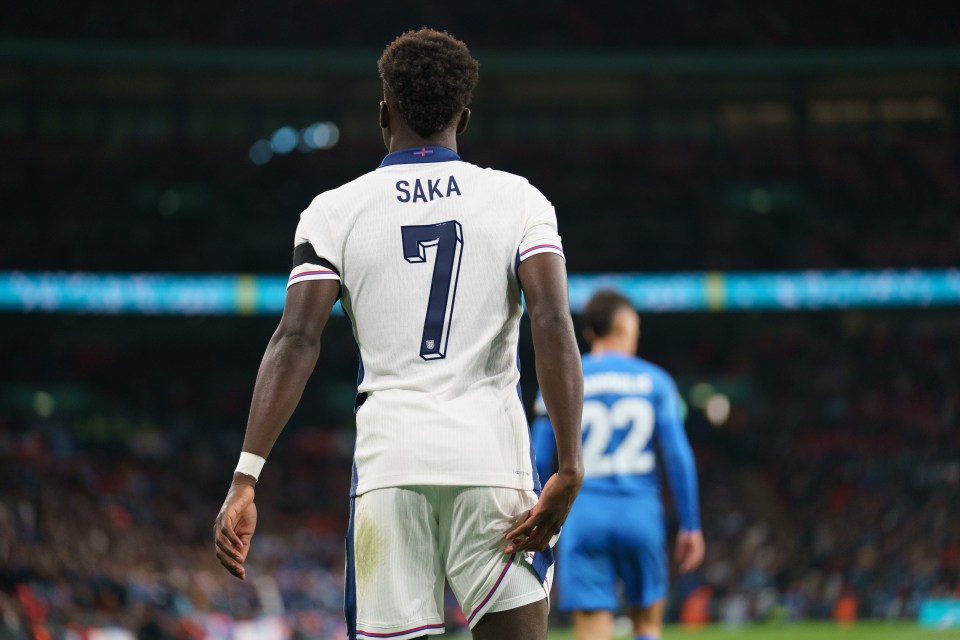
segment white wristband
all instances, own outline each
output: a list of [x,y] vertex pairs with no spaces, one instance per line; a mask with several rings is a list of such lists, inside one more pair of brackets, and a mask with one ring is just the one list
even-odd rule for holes
[[264,458],[258,455],[246,452],[241,452],[239,461],[235,471],[258,479],[261,471],[266,461]]

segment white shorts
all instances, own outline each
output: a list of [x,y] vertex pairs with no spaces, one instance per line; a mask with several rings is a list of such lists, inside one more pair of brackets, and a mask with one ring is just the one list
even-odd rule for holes
[[504,536],[537,501],[535,492],[495,487],[413,486],[372,490],[352,500],[347,542],[345,613],[350,640],[389,638],[399,640],[444,632],[444,580],[448,582],[472,628],[485,613],[508,610],[548,598],[553,569],[553,552],[503,554]]

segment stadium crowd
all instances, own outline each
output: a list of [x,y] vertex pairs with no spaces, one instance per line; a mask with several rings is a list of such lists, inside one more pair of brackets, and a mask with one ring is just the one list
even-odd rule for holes
[[[317,372],[259,484],[260,523],[245,584],[230,577],[214,559],[210,529],[234,464],[258,360],[275,318],[109,318],[9,315],[0,322],[0,639],[81,638],[88,628],[118,626],[146,639],[225,637],[237,621],[279,621],[297,638],[342,638],[343,552],[353,435],[351,411],[356,358],[348,325],[334,320]],[[689,404],[688,428],[698,458],[707,556],[701,571],[672,579],[669,619],[741,621],[844,617],[911,618],[924,598],[960,593],[960,348],[957,310],[646,317],[641,352],[674,373]],[[796,95],[799,121],[766,130],[725,131],[720,113],[705,131],[633,132],[621,142],[502,136],[493,143],[468,133],[461,146],[465,160],[526,175],[556,204],[570,272],[883,268],[936,268],[960,265],[960,160],[955,93],[948,81],[919,74],[906,93],[931,91],[947,113],[939,121],[862,122],[823,128],[810,113],[813,94]],[[31,78],[68,69],[60,52],[51,63],[24,63],[22,94],[1,111],[0,199],[7,224],[0,238],[0,270],[47,270],[284,273],[297,216],[315,194],[373,168],[384,150],[345,138],[332,151],[278,157],[259,167],[248,160],[248,144],[141,131],[133,120],[126,138],[95,122],[95,140],[60,135],[86,116],[69,111],[73,93],[90,92],[91,110],[122,121],[131,105],[126,90],[64,85],[66,100],[46,136],[45,95],[30,93]],[[66,42],[191,46],[227,54],[235,47],[379,50],[403,26],[438,25],[467,40],[478,51],[732,50],[762,56],[771,49],[853,47],[862,52],[954,45],[960,23],[960,3],[915,4],[908,12],[876,3],[868,17],[825,0],[779,3],[735,0],[638,3],[511,3],[508,15],[487,5],[464,3],[395,3],[358,17],[355,3],[342,0],[217,3],[128,1],[0,3],[0,43],[11,69],[25,51],[48,55]],[[717,427],[708,420],[692,389],[706,384],[732,399],[730,415]],[[134,102],[186,120],[180,103],[149,104],[149,84],[133,85]],[[243,95],[241,109],[284,111]],[[872,100],[883,79],[856,88]],[[528,402],[535,387],[527,365],[523,388]],[[18,66],[6,90],[20,92]],[[447,622],[464,625],[452,602]],[[745,94],[766,100],[763,83]],[[651,105],[659,117],[671,107]]]
[[[572,272],[840,268],[913,268],[950,266],[960,263],[959,160],[956,137],[917,133],[891,137],[876,133],[760,140],[695,139],[613,145],[492,145],[464,142],[464,157],[471,162],[526,174],[555,204]],[[0,269],[284,273],[298,216],[316,194],[369,170],[382,155],[382,148],[344,145],[323,154],[282,158],[261,167],[250,164],[243,150],[213,146],[137,145],[102,155],[67,146],[57,153],[33,157],[0,173],[0,196],[9,215],[33,221],[0,235]],[[570,175],[591,176],[584,180],[569,180]]]
[[[285,620],[300,638],[341,638],[343,547],[352,442],[348,385],[340,398],[319,395],[330,384],[350,382],[353,359],[337,351],[339,342],[350,342],[345,321],[332,325],[331,347],[307,391],[307,403],[282,439],[259,486],[260,520],[248,583],[238,583],[215,563],[209,530],[234,462],[219,454],[237,447],[260,345],[239,346],[238,335],[265,335],[272,320],[227,320],[195,326],[184,336],[131,350],[122,345],[121,321],[79,321],[89,334],[77,344],[61,344],[56,355],[28,358],[29,345],[10,337],[4,347],[17,364],[3,373],[0,425],[0,638],[35,637],[109,624],[136,630],[142,638],[193,638],[234,621],[274,615]],[[692,577],[675,577],[670,602],[671,618],[689,618],[683,604],[705,594],[710,618],[735,623],[753,619],[829,618],[844,600],[862,617],[912,617],[924,597],[960,592],[960,519],[951,502],[960,484],[960,438],[956,429],[960,398],[960,348],[949,328],[957,315],[847,314],[780,316],[647,319],[642,351],[676,372],[683,393],[704,380],[731,397],[734,407],[722,428],[713,427],[691,399],[688,429],[697,452],[708,553],[704,568]],[[188,372],[171,353],[190,353],[195,366]],[[153,332],[171,321],[145,320],[141,332]],[[463,622],[452,606],[447,620]]]

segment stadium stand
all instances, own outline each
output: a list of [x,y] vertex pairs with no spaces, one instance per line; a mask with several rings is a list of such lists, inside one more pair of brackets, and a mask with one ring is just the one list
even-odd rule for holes
[[[474,120],[461,147],[466,160],[523,174],[554,201],[571,273],[940,268],[960,265],[959,3],[914,3],[908,11],[875,3],[868,16],[825,0],[779,3],[737,0],[627,3],[513,2],[508,13],[472,3],[396,3],[358,18],[355,3],[338,0],[255,0],[234,6],[193,0],[57,3],[0,3],[0,203],[0,270],[286,274],[297,216],[315,194],[374,168],[383,154],[376,127],[376,56],[398,29],[426,24],[447,28],[470,43],[482,63]],[[356,354],[346,320],[333,319],[313,381],[258,486],[262,511],[247,584],[230,578],[213,557],[210,528],[235,462],[256,368],[277,319],[254,317],[106,317],[4,313],[0,323],[0,639],[82,638],[92,629],[118,625],[146,639],[225,637],[240,624],[278,625],[300,638],[342,639],[343,549],[349,482]],[[700,572],[671,580],[669,620],[743,622],[862,617],[911,620],[927,597],[960,597],[960,351],[957,309],[917,309],[645,316],[641,353],[675,373],[689,408],[688,427],[699,465],[707,557]],[[275,155],[263,165],[251,163],[250,146],[278,129],[329,119],[342,128],[333,150]],[[703,409],[705,387],[730,398],[730,413],[715,427]],[[524,366],[524,398],[533,400],[532,366]],[[451,607],[451,628],[464,621]]]
[[338,45],[383,47],[383,42],[395,36],[398,24],[411,29],[425,23],[440,25],[479,47],[630,48],[724,47],[755,48],[868,45],[949,44],[956,40],[957,7],[943,3],[923,4],[906,13],[886,6],[871,11],[868,20],[856,12],[837,11],[835,5],[824,0],[770,4],[757,0],[663,2],[639,4],[568,2],[558,5],[542,0],[509,7],[509,20],[501,12],[463,5],[383,5],[375,14],[362,16],[363,30],[343,27],[358,23],[356,7],[345,0],[252,2],[228,9],[214,3],[193,3],[182,0],[160,4],[139,0],[135,2],[114,1],[64,7],[43,2],[38,6],[14,4],[4,7],[0,16],[0,34],[145,42],[185,42],[212,46],[235,45],[323,46]]
[[[955,136],[902,132],[896,135],[880,132],[800,136],[779,140],[669,140],[592,147],[466,143],[465,157],[480,165],[497,164],[530,174],[532,182],[553,199],[568,250],[571,271],[637,271],[844,268],[911,268],[953,266],[960,258],[960,193],[955,176],[960,172]],[[0,237],[0,269],[285,273],[292,235],[299,214],[316,194],[370,168],[382,155],[377,146],[343,145],[324,155],[284,157],[263,166],[251,165],[242,150],[212,146],[140,145],[90,158],[86,149],[69,148],[27,161],[0,175],[0,194],[10,215],[32,220]],[[590,180],[568,180],[569,175],[591,176]],[[611,228],[622,242],[609,242]]]
[[[224,620],[278,614],[304,637],[335,637],[340,628],[342,549],[351,456],[349,328],[337,320],[319,369],[258,490],[265,505],[252,555],[252,582],[243,585],[219,570],[209,547],[210,505],[219,498],[232,463],[218,454],[237,445],[256,364],[257,345],[238,346],[238,336],[268,335],[270,320],[199,321],[188,331],[172,328],[180,319],[141,320],[139,328],[123,330],[123,320],[71,319],[71,338],[61,337],[55,353],[29,359],[30,346],[9,330],[3,346],[19,365],[2,379],[0,432],[0,613],[9,634],[37,623],[52,631],[111,621],[180,638]],[[669,606],[673,620],[695,587],[710,588],[710,616],[722,620],[830,618],[841,597],[852,597],[860,617],[913,618],[922,598],[960,591],[960,522],[950,503],[960,481],[960,439],[950,425],[960,400],[953,311],[906,318],[896,312],[647,318],[644,352],[675,369],[684,395],[703,380],[730,395],[734,406],[723,428],[713,427],[691,399],[688,427],[698,452],[708,553],[704,568],[693,577],[675,579]],[[155,344],[129,348],[128,341],[145,332],[166,335]],[[37,320],[51,334],[64,319]],[[179,353],[188,353],[195,366],[185,372]]]

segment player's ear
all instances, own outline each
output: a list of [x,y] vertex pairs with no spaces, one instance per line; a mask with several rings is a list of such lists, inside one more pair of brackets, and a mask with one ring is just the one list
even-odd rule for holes
[[382,100],[379,105],[379,124],[382,129],[387,129],[390,125],[390,115],[386,100]]
[[457,135],[463,134],[466,129],[471,115],[471,110],[465,107],[459,119],[456,130]]

